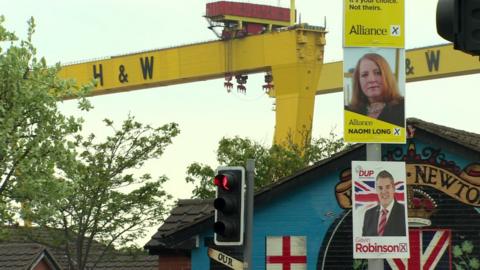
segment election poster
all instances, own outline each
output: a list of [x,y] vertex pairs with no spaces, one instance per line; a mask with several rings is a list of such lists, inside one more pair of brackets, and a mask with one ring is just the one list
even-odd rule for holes
[[344,92],[344,138],[345,142],[362,143],[405,143],[406,139],[405,118],[405,50],[397,48],[379,48],[375,47],[365,48],[344,48],[344,58],[343,72],[344,78],[343,82]]
[[389,47],[404,48],[404,20],[405,0],[344,0],[344,47]]
[[352,161],[352,188],[353,194],[352,199],[353,257],[356,258],[375,259],[386,258],[409,258],[409,246],[408,225],[405,162],[356,161]]

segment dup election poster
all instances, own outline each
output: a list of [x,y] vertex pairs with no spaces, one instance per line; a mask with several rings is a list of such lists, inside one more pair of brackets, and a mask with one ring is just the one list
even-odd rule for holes
[[344,48],[344,54],[345,58],[343,67],[344,85],[344,138],[346,142],[365,143],[405,143],[406,139],[405,118],[405,49],[391,48],[373,48]]
[[352,197],[353,225],[353,258],[377,259],[384,258],[409,258],[409,247],[406,184],[406,171],[404,162],[357,161],[352,161],[352,189],[354,193]]

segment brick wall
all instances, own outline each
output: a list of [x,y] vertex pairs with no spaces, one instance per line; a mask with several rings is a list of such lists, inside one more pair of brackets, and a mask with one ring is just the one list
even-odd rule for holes
[[41,260],[34,268],[34,270],[51,270],[50,266],[43,260]]
[[167,255],[159,255],[159,270],[191,270],[191,260],[189,256],[185,254],[169,254]]

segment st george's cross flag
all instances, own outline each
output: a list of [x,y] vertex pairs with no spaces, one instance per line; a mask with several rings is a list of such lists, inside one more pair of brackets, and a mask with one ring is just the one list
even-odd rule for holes
[[266,270],[306,270],[307,268],[306,237],[305,236],[267,236],[266,243]]

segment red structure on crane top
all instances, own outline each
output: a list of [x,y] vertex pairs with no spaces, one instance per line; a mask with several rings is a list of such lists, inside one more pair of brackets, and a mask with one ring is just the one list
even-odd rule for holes
[[[290,26],[293,22],[291,22],[292,18],[291,10],[287,8],[257,4],[239,2],[221,1],[217,1],[206,4],[206,17],[210,24],[210,28],[216,33],[218,37],[223,39],[240,38],[250,35],[259,34],[270,31],[277,28]],[[213,28],[220,27],[223,29],[220,35]]]
[[277,21],[290,22],[290,8],[285,8],[265,5],[237,2],[220,1],[216,2],[208,3],[206,9],[206,17],[214,17],[227,15],[243,17],[263,19]]

